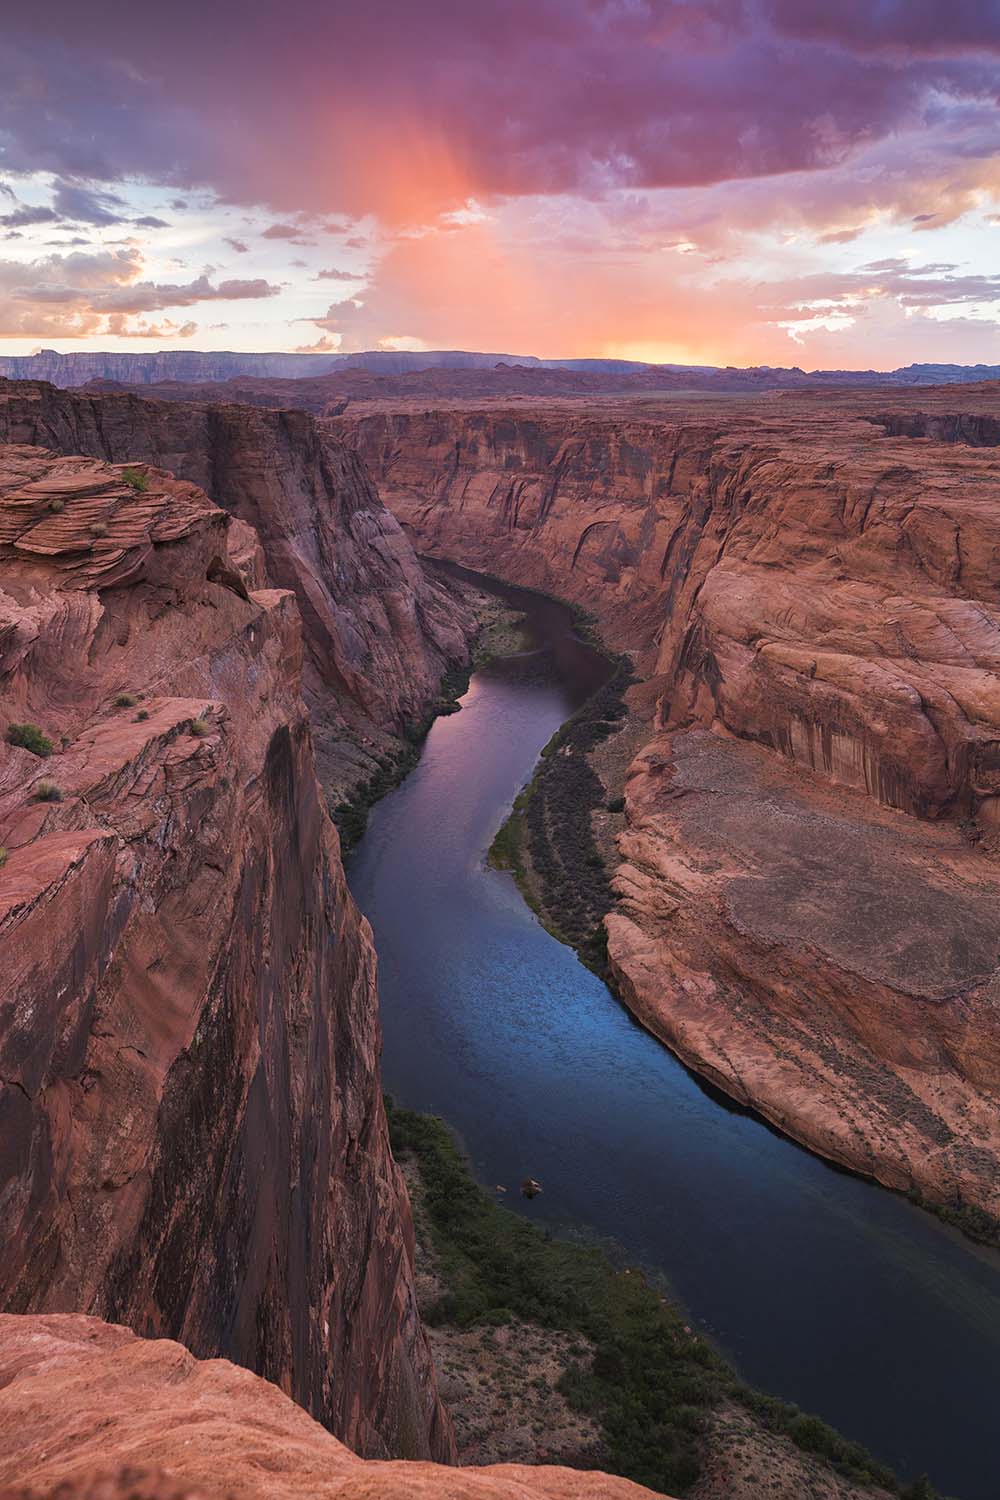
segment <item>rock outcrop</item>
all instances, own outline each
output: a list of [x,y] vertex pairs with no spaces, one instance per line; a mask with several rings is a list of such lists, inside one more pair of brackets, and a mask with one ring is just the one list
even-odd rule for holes
[[79,1316],[0,1318],[0,1500],[168,1500],[650,1500],[651,1492],[626,1480],[563,1468],[499,1465],[478,1469],[446,1468],[427,1463],[365,1462],[354,1455],[272,1385],[224,1360],[199,1361],[173,1341],[140,1341],[126,1329]]
[[896,397],[847,395],[713,402],[405,409],[373,406],[330,423],[368,460],[384,496],[422,549],[576,601],[597,614],[611,643],[631,650],[657,703],[653,740],[628,782],[618,906],[608,922],[610,958],[625,996],[647,1024],[697,1068],[826,1155],[947,1206],[1000,1215],[1000,945],[992,921],[1000,872],[1000,476],[988,445],[997,423],[997,387]]
[[[412,1226],[405,1191],[390,1154],[379,1086],[375,957],[369,928],[353,905],[314,770],[309,722],[299,692],[301,640],[294,595],[263,586],[261,553],[251,530],[210,503],[200,489],[145,466],[126,469],[18,445],[0,449],[0,1124],[0,1305],[9,1312],[88,1311],[181,1341],[198,1355],[225,1355],[274,1381],[345,1441],[367,1455],[451,1456],[450,1426],[439,1404],[411,1285]],[[38,727],[53,747],[47,755],[6,741],[11,723]]]
[[303,690],[311,715],[322,785],[337,800],[370,774],[375,759],[393,746],[391,739],[425,718],[448,663],[463,660],[472,620],[461,604],[422,572],[410,545],[383,504],[358,458],[303,412],[269,412],[236,405],[203,406],[146,401],[130,395],[85,396],[39,383],[0,382],[0,442],[37,444],[66,455],[81,454],[118,463],[149,462],[201,487],[215,503],[255,528],[263,547],[265,575],[271,586],[294,590],[302,620],[304,645]]

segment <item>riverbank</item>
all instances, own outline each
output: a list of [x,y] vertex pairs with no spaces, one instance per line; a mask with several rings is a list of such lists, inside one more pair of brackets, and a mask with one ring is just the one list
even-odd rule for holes
[[632,1267],[614,1267],[601,1251],[552,1240],[477,1185],[443,1121],[387,1103],[393,1152],[407,1174],[417,1227],[417,1291],[464,1462],[521,1461],[601,1468],[689,1500],[887,1500],[891,1495],[926,1500],[935,1492],[921,1480],[906,1489],[861,1446],[848,1442],[821,1421],[744,1385],[707,1341],[695,1333],[663,1295]]
[[[480,1183],[514,1187],[503,1201],[556,1236],[608,1246],[616,1263],[647,1267],[696,1332],[726,1353],[744,1380],[818,1413],[906,1475],[928,1470],[941,1488],[970,1500],[992,1500],[992,1378],[1000,1352],[1000,1292],[995,1264],[893,1194],[831,1168],[743,1110],[732,1110],[611,1000],[606,986],[532,916],[510,879],[486,867],[485,852],[518,790],[530,780],[542,748],[604,682],[607,668],[579,638],[567,609],[550,600],[499,584],[496,593],[529,619],[533,650],[497,659],[477,675],[459,713],[438,719],[413,774],[374,810],[369,832],[348,863],[351,888],[373,927],[379,955],[385,1086],[410,1107],[445,1116],[460,1133]],[[506,1400],[499,1370],[474,1379],[469,1422],[489,1454],[491,1413]],[[461,1330],[444,1363],[458,1385],[467,1358],[493,1358],[482,1331]],[[507,1329],[508,1382],[529,1346]],[[515,1187],[529,1174],[544,1183],[544,1195],[528,1205]],[[738,1453],[746,1413],[729,1413],[729,1454]],[[596,753],[628,762],[615,734],[601,741]],[[520,1401],[518,1424],[532,1435],[533,1406]],[[723,1496],[738,1462],[715,1466]]]
[[614,876],[621,863],[617,837],[625,830],[624,791],[630,764],[654,735],[648,718],[629,706],[629,698],[641,698],[628,658],[612,652],[602,641],[597,623],[578,609],[573,611],[578,633],[609,662],[610,681],[582,705],[548,742],[529,783],[516,796],[511,812],[495,836],[487,857],[492,868],[510,872],[527,903],[553,937],[573,948],[582,961],[605,982],[623,1005],[687,1066],[809,1150],[892,1191],[902,1191],[916,1206],[931,1212],[976,1243],[1000,1249],[1000,1220],[975,1204],[939,1201],[884,1174],[876,1163],[869,1168],[831,1139],[828,1145],[787,1110],[778,1115],[752,1094],[730,1088],[725,1072],[709,1066],[694,1047],[682,1045],[657,1022],[657,1010],[639,1004],[630,987],[608,962],[604,917],[615,908]]
[[406,778],[417,764],[425,740],[436,719],[458,711],[461,699],[468,689],[472,673],[486,666],[495,658],[525,650],[528,645],[523,628],[523,616],[483,590],[451,580],[451,587],[460,595],[463,605],[471,609],[475,620],[475,629],[469,639],[466,659],[451,664],[441,679],[437,697],[420,720],[407,725],[395,749],[375,756],[375,769],[353,792],[329,810],[340,835],[342,851],[347,854],[364,835],[371,809]]

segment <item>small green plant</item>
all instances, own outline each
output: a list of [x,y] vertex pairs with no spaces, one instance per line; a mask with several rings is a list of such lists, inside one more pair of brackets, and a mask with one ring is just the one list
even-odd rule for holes
[[624,811],[625,802],[623,796],[619,795],[609,799],[607,803],[607,810],[612,813],[620,813]]
[[212,733],[212,726],[204,717],[199,717],[192,720],[190,726],[190,733],[194,736],[200,738],[208,736]]
[[149,488],[149,481],[148,476],[138,469],[132,467],[128,467],[122,470],[121,479],[136,492],[146,492]]
[[90,529],[91,535],[95,538],[102,538],[108,535],[108,524],[102,521],[97,521],[91,524]]
[[141,708],[135,716],[135,722],[141,722],[149,719],[149,711]]
[[6,738],[9,744],[25,749],[38,756],[48,757],[54,750],[53,743],[38,726],[31,723],[11,723],[7,729]]
[[58,513],[64,509],[64,502],[61,498],[57,497],[51,500],[48,507],[51,512]]
[[62,789],[55,782],[44,779],[36,782],[33,793],[33,800],[53,803],[62,801],[63,795]]
[[0,846],[0,870],[4,867],[7,861],[8,853],[6,847]]
[[125,708],[134,707],[138,701],[137,695],[127,692],[122,692],[117,695],[114,700],[114,706],[117,708]]

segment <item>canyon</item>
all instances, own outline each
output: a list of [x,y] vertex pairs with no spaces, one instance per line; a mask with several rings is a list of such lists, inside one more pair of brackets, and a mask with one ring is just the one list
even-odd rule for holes
[[301,617],[304,648],[302,688],[310,713],[320,779],[332,802],[349,796],[386,755],[394,755],[407,729],[425,721],[447,665],[463,661],[472,619],[460,601],[425,576],[394,518],[383,506],[367,472],[354,455],[304,412],[262,412],[246,406],[150,402],[128,395],[88,397],[40,383],[0,382],[0,442],[37,444],[64,454],[81,454],[116,463],[149,462],[199,486],[218,505],[252,528],[262,546],[262,565],[269,584],[294,591]]
[[431,409],[417,403],[359,402],[327,424],[361,454],[418,549],[562,597],[590,610],[609,644],[632,655],[641,683],[629,695],[649,734],[626,777],[614,906],[606,917],[609,963],[619,992],[636,1015],[696,1070],[824,1156],[930,1201],[990,1238],[1000,1215],[1000,1032],[995,1024],[1000,960],[992,915],[1000,888],[1000,711],[997,571],[1000,485],[990,444],[1000,398],[990,385],[962,390],[766,396],[755,401],[561,402],[532,408],[479,401]]
[[[543,1468],[446,1471],[456,1451],[414,1294],[414,1233],[406,1189],[390,1152],[379,1078],[380,1033],[373,934],[351,898],[330,813],[420,734],[477,626],[467,592],[417,559],[439,557],[576,603],[634,667],[625,755],[601,758],[609,802],[623,796],[606,922],[609,975],[633,1015],[697,1072],[819,1154],[936,1206],[985,1239],[1000,1219],[996,900],[1000,892],[999,388],[671,397],[459,397],[447,369],[441,394],[356,397],[306,412],[295,380],[251,406],[208,384],[194,401],[0,381],[0,734],[0,879],[0,1309],[0,1379],[0,1427],[50,1433],[0,1476],[27,1497],[82,1476],[125,1494],[139,1445],[154,1466],[134,1493],[218,1493],[259,1494],[259,1476],[239,1468],[247,1431],[264,1422],[276,1444],[259,1460],[293,1493],[615,1497],[646,1493],[622,1481]],[[203,1409],[207,1443],[182,1454],[179,1423]],[[48,748],[28,744],[15,726],[39,726]],[[78,1400],[82,1427],[65,1426],[65,1405]]]

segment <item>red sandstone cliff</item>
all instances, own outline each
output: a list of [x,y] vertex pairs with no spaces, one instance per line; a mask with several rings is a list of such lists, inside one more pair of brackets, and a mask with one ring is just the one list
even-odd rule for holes
[[138,1340],[126,1329],[77,1316],[19,1318],[0,1316],[0,1500],[186,1500],[651,1500],[651,1492],[626,1480],[561,1468],[498,1465],[477,1469],[444,1468],[429,1463],[363,1462],[267,1382],[222,1360],[198,1361],[175,1342]]
[[[0,887],[0,1306],[11,1312],[88,1311],[180,1340],[198,1355],[224,1354],[274,1381],[362,1454],[448,1457],[451,1447],[411,1289],[409,1206],[389,1150],[378,1080],[379,1035],[371,932],[352,903],[314,771],[309,723],[299,693],[299,617],[291,593],[261,586],[259,550],[249,529],[212,505],[200,490],[151,468],[130,477],[102,463],[17,446],[0,449]],[[10,722],[40,725],[56,748],[46,759],[3,738]]]
[[631,649],[658,696],[655,736],[629,778],[617,907],[608,920],[610,958],[625,997],[645,1022],[693,1065],[813,1147],[898,1187],[916,1187],[939,1202],[1000,1212],[1000,952],[994,916],[1000,889],[1000,583],[1000,478],[989,446],[1000,404],[996,388],[905,397],[842,397],[498,408],[479,405],[432,411],[375,407],[330,422],[367,459],[386,499],[422,549],[575,600],[597,614],[611,643]]
[[83,454],[119,463],[147,461],[202,487],[214,502],[254,527],[262,543],[267,582],[294,591],[302,619],[305,650],[302,690],[311,713],[321,781],[336,798],[371,771],[373,757],[392,745],[386,738],[425,718],[447,663],[463,659],[471,621],[453,597],[424,575],[397,523],[383,505],[366,471],[353,454],[303,412],[268,412],[235,405],[201,406],[143,400],[127,395],[84,396],[37,382],[0,382],[0,442],[40,444],[62,454]]

